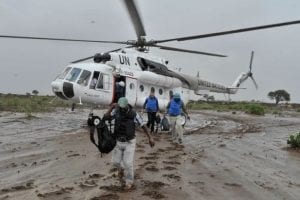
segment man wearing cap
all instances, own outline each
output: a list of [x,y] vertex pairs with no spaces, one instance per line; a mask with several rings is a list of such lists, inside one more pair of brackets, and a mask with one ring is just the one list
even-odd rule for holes
[[117,142],[116,146],[112,153],[112,162],[114,166],[118,168],[118,174],[120,179],[125,181],[125,189],[129,190],[133,188],[134,175],[133,168],[133,162],[136,143],[135,134],[135,126],[136,124],[142,128],[147,136],[149,141],[150,146],[153,147],[155,143],[154,141],[148,132],[145,126],[141,117],[134,111],[132,107],[128,102],[127,98],[121,97],[118,101],[118,103],[111,106],[106,113],[104,117],[107,119],[115,119],[114,135],[115,135]]
[[182,142],[183,132],[183,128],[180,122],[180,117],[182,112],[184,112],[189,120],[190,118],[186,110],[183,102],[180,97],[180,94],[176,93],[175,93],[171,99],[167,106],[167,111],[170,117],[170,121],[172,129],[172,136],[173,142],[175,142],[181,144]]

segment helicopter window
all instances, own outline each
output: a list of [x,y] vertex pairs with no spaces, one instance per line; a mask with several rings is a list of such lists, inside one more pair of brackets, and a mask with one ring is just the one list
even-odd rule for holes
[[154,93],[155,92],[155,88],[153,87],[152,86],[150,91]]
[[83,70],[83,71],[78,81],[76,82],[81,85],[86,86],[88,85],[88,82],[90,78],[91,74],[91,72],[86,70]]
[[73,82],[76,80],[79,75],[81,71],[81,69],[79,68],[73,68],[69,74],[67,75],[66,80]]
[[130,83],[129,88],[133,90],[135,87],[134,83]]
[[64,79],[68,72],[70,71],[71,67],[67,67],[59,76],[58,78],[60,79]]
[[143,92],[144,90],[144,86],[142,85],[140,85],[140,91]]
[[103,89],[108,90],[109,88],[110,83],[109,80],[109,75],[105,74],[103,76]]
[[107,90],[109,89],[109,84],[110,86],[109,81],[109,76],[106,74],[104,74],[100,73],[96,88],[98,89],[102,89]]
[[99,77],[96,88],[99,89],[103,89],[103,75],[102,72],[99,76]]
[[159,94],[162,95],[163,93],[163,91],[160,87],[159,92]]

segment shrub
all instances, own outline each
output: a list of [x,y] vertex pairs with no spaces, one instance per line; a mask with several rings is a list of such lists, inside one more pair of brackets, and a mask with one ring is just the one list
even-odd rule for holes
[[265,110],[263,106],[256,104],[250,104],[246,106],[246,112],[250,114],[259,115],[263,115],[265,114]]
[[299,133],[294,135],[290,135],[289,139],[287,140],[287,144],[290,144],[292,148],[300,148],[300,131]]

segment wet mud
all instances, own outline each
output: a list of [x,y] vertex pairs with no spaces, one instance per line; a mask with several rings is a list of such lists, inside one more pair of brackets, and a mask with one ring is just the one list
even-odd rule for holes
[[[95,146],[90,143],[88,131],[85,125],[89,110],[80,110],[73,112],[66,110],[59,110],[53,113],[38,114],[35,118],[27,119],[21,114],[17,113],[4,112],[0,114],[0,199],[43,199],[47,200],[68,199],[106,200],[133,199],[210,199],[214,200],[223,199],[284,199],[299,200],[300,194],[300,152],[287,146],[286,141],[289,135],[300,130],[300,117],[296,113],[279,116],[268,115],[261,117],[253,116],[240,113],[218,112],[208,111],[191,113],[191,121],[186,124],[183,145],[178,145],[171,142],[169,133],[161,132],[154,135],[156,143],[155,148],[150,148],[143,133],[137,131],[137,142],[135,160],[135,186],[133,190],[127,191],[123,188],[114,169],[110,163],[111,154],[101,156]],[[104,111],[99,111],[100,117]]]

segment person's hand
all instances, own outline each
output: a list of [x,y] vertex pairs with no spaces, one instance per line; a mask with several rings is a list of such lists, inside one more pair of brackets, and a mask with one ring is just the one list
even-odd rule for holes
[[150,147],[154,147],[155,145],[155,143],[152,137],[149,138],[149,143]]

